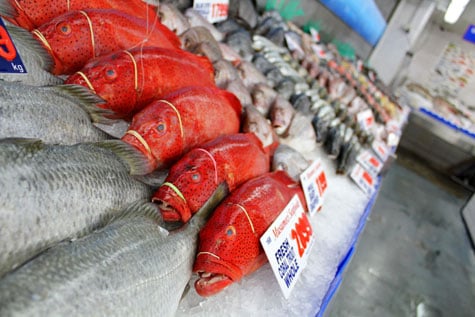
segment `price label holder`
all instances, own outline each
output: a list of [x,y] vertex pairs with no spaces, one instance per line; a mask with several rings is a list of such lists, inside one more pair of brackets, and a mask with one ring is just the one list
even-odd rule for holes
[[375,121],[374,116],[372,110],[368,108],[358,113],[356,119],[362,130],[367,131],[374,125]]
[[285,298],[288,299],[291,292],[306,265],[314,240],[313,231],[309,220],[297,195],[295,195],[286,207],[273,223],[263,235],[260,240],[264,250]]
[[16,48],[10,35],[1,17],[0,19],[0,73],[27,73],[26,69]]
[[352,171],[350,175],[351,179],[358,185],[361,190],[369,196],[370,196],[374,193],[375,189],[376,181],[376,177],[372,175],[367,171],[359,164],[355,164],[355,166]]
[[357,162],[358,162],[362,165],[364,169],[371,173],[373,176],[377,176],[380,172],[382,169],[384,164],[374,155],[373,155],[370,151],[366,150],[357,156]]
[[387,159],[390,153],[390,151],[388,147],[385,143],[381,141],[375,140],[372,144],[371,146],[373,150],[380,159],[381,161],[385,162]]
[[208,22],[213,23],[219,22],[227,19],[228,15],[229,4],[229,0],[195,0],[193,4],[193,9],[200,13],[200,15],[207,19]]
[[328,184],[327,179],[320,160],[315,160],[300,176],[301,183],[303,188],[310,216],[312,216],[318,211],[320,211],[323,205],[323,200],[324,194],[328,188]]

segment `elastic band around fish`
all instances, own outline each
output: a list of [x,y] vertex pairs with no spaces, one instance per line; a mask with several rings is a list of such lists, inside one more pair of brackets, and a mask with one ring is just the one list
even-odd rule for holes
[[255,229],[252,221],[247,211],[242,205],[234,203],[227,203],[230,205],[234,205],[241,209],[243,211],[247,218],[251,227],[252,232],[255,233]]
[[87,84],[89,89],[93,91],[95,94],[96,92],[91,82],[90,81],[84,73],[80,71],[77,71],[76,74],[80,75],[86,83]]
[[67,0],[67,8],[69,12],[71,8],[70,7],[70,0]]
[[35,29],[31,31],[31,33],[36,35],[40,40],[47,48],[49,51],[50,52],[52,53],[53,51],[50,45],[45,37],[38,29]]
[[209,151],[206,150],[201,148],[196,148],[196,150],[202,151],[206,153],[211,159],[213,163],[215,172],[215,183],[218,184],[218,176],[217,165],[216,161]]
[[180,128],[181,136],[183,139],[184,135],[184,131],[182,122],[180,113],[179,112],[175,106],[170,102],[166,100],[159,100],[159,102],[161,102],[165,103],[171,107],[176,113],[178,117]]
[[178,188],[173,184],[169,182],[164,182],[160,187],[167,186],[173,190],[185,203],[187,203],[185,198],[184,196]]
[[137,131],[133,130],[129,130],[125,133],[128,134],[129,134],[135,137],[145,148],[150,157],[151,156],[152,156],[151,148],[150,147],[146,141]]
[[221,258],[213,253],[209,252],[199,252],[198,251],[197,256],[202,255],[207,255],[217,258],[219,261]]
[[135,89],[138,93],[138,69],[136,61],[134,57],[129,51],[125,50],[123,52],[127,54],[131,59],[133,63],[134,67],[134,81]]
[[92,57],[95,57],[95,41],[93,29],[92,22],[89,17],[87,13],[86,12],[81,10],[82,11],[78,11],[85,16],[88,22],[90,30],[91,37],[92,49]]
[[25,11],[17,0],[14,0],[16,5],[20,10]]

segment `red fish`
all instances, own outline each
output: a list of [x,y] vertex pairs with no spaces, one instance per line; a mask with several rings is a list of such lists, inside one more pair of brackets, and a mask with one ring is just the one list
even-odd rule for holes
[[187,87],[176,91],[166,96],[161,100],[154,101],[134,116],[128,131],[122,140],[140,150],[148,159],[150,163],[150,172],[157,168],[167,166],[192,148],[215,138],[221,135],[237,133],[240,127],[241,105],[238,99],[231,93],[216,87],[201,87]]
[[154,195],[151,201],[158,202],[164,221],[178,221],[187,222],[190,218],[206,201],[219,184],[225,181],[231,191],[239,185],[249,179],[268,172],[270,168],[270,153],[262,145],[259,139],[253,133],[239,134],[221,136],[190,151],[172,166],[164,183]]
[[91,61],[79,72],[70,76],[65,83],[82,85],[90,89],[107,102],[99,106],[112,110],[117,116],[123,118],[135,113],[143,108],[154,99],[161,98],[175,90],[189,86],[214,86],[214,71],[212,65],[207,58],[195,55],[182,50],[174,50],[152,47],[137,48],[127,51],[122,51]]
[[52,2],[48,0],[1,0],[0,5],[1,9],[0,13],[4,14],[12,22],[26,29],[30,30],[34,29],[60,15],[73,10],[80,10],[97,8],[106,9],[118,9],[132,15],[143,19],[147,19],[152,23],[157,17],[157,8],[140,0],[65,0]]
[[195,288],[198,294],[202,296],[214,295],[232,283],[238,281],[244,276],[250,274],[266,263],[267,259],[259,241],[260,238],[296,193],[305,207],[304,196],[300,184],[296,182],[284,171],[277,171],[259,176],[246,182],[230,194],[216,209],[213,214],[199,234],[199,242],[198,251],[193,270],[201,276],[195,283]]
[[69,74],[82,68],[92,58],[105,55],[121,49],[129,49],[140,46],[154,46],[172,49],[179,48],[181,43],[176,35],[157,20],[151,24],[144,20],[114,9],[87,9],[79,11],[71,11],[55,18],[32,31],[54,59],[53,74]]

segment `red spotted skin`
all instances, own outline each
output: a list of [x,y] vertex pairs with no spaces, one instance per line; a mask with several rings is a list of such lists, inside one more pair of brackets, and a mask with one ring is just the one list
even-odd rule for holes
[[[57,17],[42,25],[32,32],[52,56],[54,60],[54,66],[51,72],[57,75],[62,74],[70,74],[80,69],[90,60],[95,57],[106,55],[118,50],[129,49],[140,46],[154,46],[172,49],[179,48],[181,44],[177,36],[165,26],[158,21],[151,26],[147,21],[114,9],[86,9],[81,11],[71,11]],[[35,34],[36,30],[40,32],[47,41],[47,45]],[[91,21],[92,31],[86,16],[80,12],[85,12]]]
[[[300,185],[291,179],[285,171],[277,171],[265,174],[247,181],[230,194],[216,209],[213,214],[199,234],[199,242],[198,253],[193,270],[195,272],[206,272],[214,274],[224,274],[227,278],[223,282],[209,283],[209,279],[201,278],[195,284],[196,291],[202,296],[214,295],[225,287],[258,269],[267,261],[259,240],[267,229],[289,202],[296,193],[304,203],[304,196]],[[247,212],[249,219],[244,211],[238,205],[242,206]],[[215,254],[219,259],[208,254]]]
[[126,13],[143,19],[147,19],[151,22],[157,19],[156,8],[140,0],[95,0],[91,1],[85,0],[65,0],[55,1],[54,4],[49,0],[8,0],[9,4],[16,10],[17,14],[14,18],[14,23],[28,30],[36,28],[58,16],[72,10],[80,10],[96,8],[111,9],[119,9]]
[[[182,50],[173,50],[155,47],[145,47],[128,50],[136,62],[125,52],[121,51],[94,60],[85,65],[81,71],[88,79],[97,95],[107,102],[100,107],[112,110],[119,118],[126,118],[141,110],[154,99],[161,98],[179,89],[190,86],[214,86],[214,68],[207,58],[195,55]],[[69,84],[78,84],[90,88],[82,76],[76,73],[72,75],[65,81]]]
[[[175,191],[169,186],[161,186],[151,199],[159,204],[164,221],[178,221],[187,222],[190,218],[210,197],[219,184],[225,181],[231,191],[245,181],[269,171],[270,167],[270,155],[263,147],[259,139],[252,133],[240,133],[221,136],[190,151],[171,167],[165,182],[171,183],[181,192],[185,199],[181,199]],[[164,203],[173,208],[162,208]],[[215,167],[211,155],[216,163]]]
[[153,169],[164,167],[175,161],[190,149],[198,145],[211,140],[221,135],[238,133],[240,125],[241,105],[238,99],[231,93],[216,87],[203,87],[197,86],[180,89],[162,98],[168,102],[158,100],[153,102],[134,116],[129,129],[138,132],[150,147],[152,156],[149,155],[148,151],[138,139],[131,134],[126,134],[121,140],[134,146],[149,158]]

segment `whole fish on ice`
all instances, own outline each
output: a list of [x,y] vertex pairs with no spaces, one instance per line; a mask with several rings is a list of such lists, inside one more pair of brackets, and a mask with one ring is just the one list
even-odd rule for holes
[[294,181],[299,182],[301,173],[307,169],[310,165],[310,162],[299,152],[293,148],[289,146],[284,144],[280,144],[277,148],[273,156],[271,170],[273,171],[278,170],[282,170],[287,172],[287,173]]

